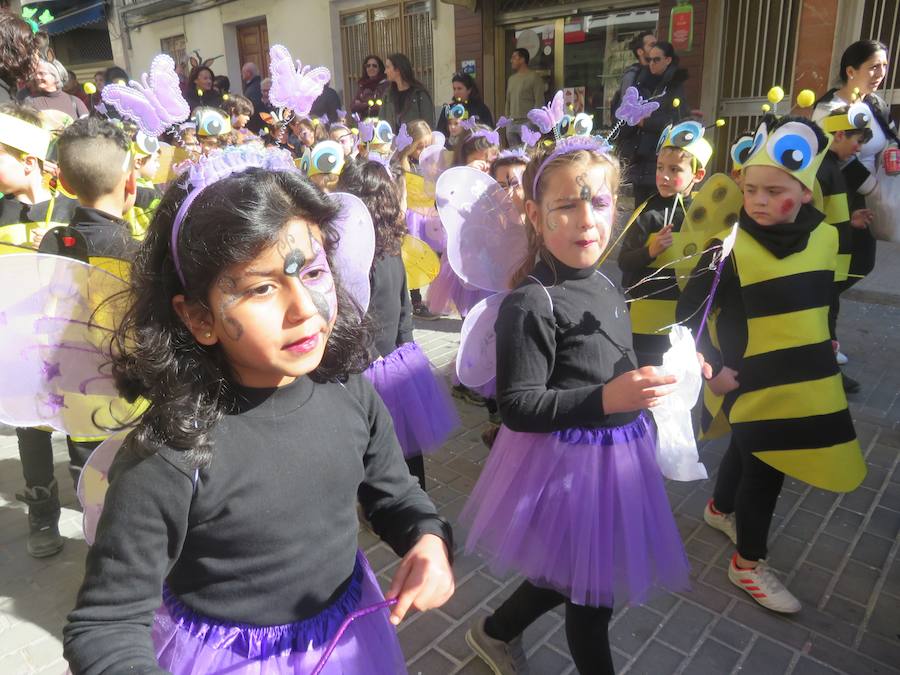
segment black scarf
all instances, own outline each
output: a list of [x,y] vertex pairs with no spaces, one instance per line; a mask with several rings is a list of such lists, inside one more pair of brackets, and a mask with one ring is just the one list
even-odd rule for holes
[[807,245],[810,233],[824,220],[824,215],[809,204],[802,205],[794,222],[765,226],[760,225],[748,215],[742,207],[740,215],[740,227],[777,258],[782,259],[794,253],[802,251]]

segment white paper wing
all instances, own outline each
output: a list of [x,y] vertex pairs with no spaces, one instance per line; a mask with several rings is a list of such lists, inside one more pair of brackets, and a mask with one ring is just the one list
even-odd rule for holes
[[469,387],[481,387],[496,377],[496,338],[495,325],[500,307],[507,294],[506,292],[492,295],[476,304],[465,318],[460,335],[460,345],[456,361],[457,375],[461,383]]

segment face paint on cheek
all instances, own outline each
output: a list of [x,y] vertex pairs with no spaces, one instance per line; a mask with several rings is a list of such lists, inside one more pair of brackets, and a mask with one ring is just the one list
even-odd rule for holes
[[673,182],[673,184],[675,188],[680,190],[684,185],[684,181],[681,177],[676,177]]
[[782,215],[787,215],[795,208],[796,204],[793,199],[787,198],[782,202],[780,209]]
[[304,279],[301,275],[301,282],[307,290],[319,314],[330,324],[337,314],[337,303],[335,282],[324,249],[310,234],[310,246],[314,256],[307,267],[306,271],[315,270],[318,274],[313,278]]
[[228,315],[228,310],[238,301],[240,297],[236,292],[237,282],[233,277],[228,276],[224,276],[218,281],[217,285],[223,296],[223,298],[219,305],[218,313],[224,329],[229,338],[235,341],[239,341],[244,333],[243,326],[239,321]]

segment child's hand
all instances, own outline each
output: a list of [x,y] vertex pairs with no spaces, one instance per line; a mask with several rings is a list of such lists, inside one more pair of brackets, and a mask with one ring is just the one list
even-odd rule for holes
[[701,368],[701,374],[704,380],[708,380],[712,378],[713,373],[712,370],[712,366],[706,362],[704,357],[701,352],[697,352],[697,358]]
[[649,247],[649,253],[651,258],[655,258],[670,247],[673,245],[673,238],[672,233],[673,223],[667,223],[664,226],[650,244]]
[[488,173],[490,169],[490,164],[483,160],[475,160],[466,165],[483,172]]
[[423,611],[441,606],[451,597],[455,589],[455,584],[444,541],[434,534],[424,534],[404,557],[393,579],[389,590],[386,595],[387,599],[397,598],[398,602],[392,609],[390,618],[391,624],[398,625],[411,607]]
[[714,377],[708,381],[710,388],[714,394],[721,396],[739,387],[738,376],[738,372],[724,365],[720,372]]
[[39,247],[42,240],[48,230],[45,228],[35,228],[30,231],[29,236],[30,242],[35,248]]
[[850,220],[850,225],[857,229],[866,229],[872,222],[874,215],[870,209],[859,209],[852,212]]
[[666,385],[674,385],[677,380],[673,375],[660,375],[656,367],[646,366],[635,370],[627,372],[617,377],[604,385],[602,393],[603,410],[607,414],[640,410],[654,407],[660,403],[660,399],[673,391],[674,387]]

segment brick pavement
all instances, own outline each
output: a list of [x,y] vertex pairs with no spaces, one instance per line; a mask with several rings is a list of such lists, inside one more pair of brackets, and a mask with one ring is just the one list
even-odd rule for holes
[[[851,405],[870,468],[864,486],[846,496],[828,493],[788,479],[778,504],[771,537],[770,560],[805,604],[801,614],[787,619],[761,610],[727,580],[725,568],[731,548],[724,535],[703,525],[701,511],[712,489],[712,480],[689,484],[671,483],[666,486],[693,569],[694,588],[690,593],[661,597],[647,606],[618,611],[610,628],[618,673],[763,674],[900,673],[900,465],[900,378],[899,307],[848,302],[842,307],[841,339],[852,360],[846,371],[863,383],[863,393],[853,397]],[[80,536],[80,519],[66,467],[63,440],[57,439],[57,475],[64,505],[61,529],[67,540],[65,551],[53,558],[33,561],[23,550],[27,530],[23,507],[13,500],[22,480],[13,436],[0,439],[0,674],[62,673],[60,636],[65,614],[72,606],[81,575],[86,546]],[[519,583],[514,576],[496,577],[478,557],[459,554],[456,563],[457,593],[445,607],[407,619],[399,633],[413,675],[488,674],[489,670],[471,654],[463,638],[469,622],[496,607]],[[430,495],[454,523],[487,455],[479,437],[486,420],[485,410],[460,403],[463,428],[442,450],[426,460]],[[562,615],[558,611],[545,616],[526,632],[524,641],[534,675],[574,672],[567,650]],[[417,325],[417,339],[438,367],[448,368],[455,354],[459,321],[445,320]],[[365,529],[359,538],[382,582],[386,584],[398,560]],[[725,445],[718,441],[701,448],[701,456],[713,476]]]

